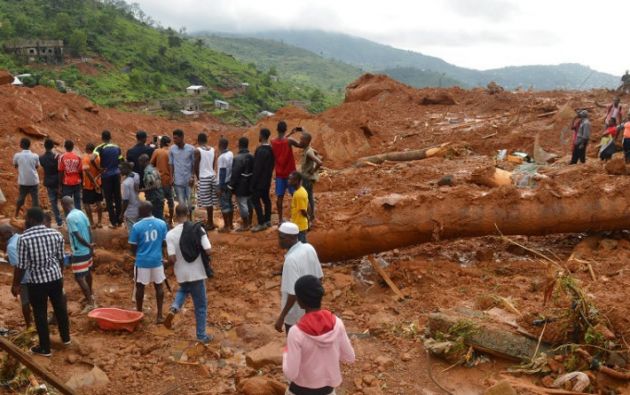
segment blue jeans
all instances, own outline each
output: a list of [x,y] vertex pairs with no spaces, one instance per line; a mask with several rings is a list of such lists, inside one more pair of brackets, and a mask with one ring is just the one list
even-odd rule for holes
[[185,204],[188,208],[192,210],[191,203],[192,191],[190,186],[186,185],[184,186],[174,185],[175,196],[178,203],[178,205]]
[[68,196],[72,197],[74,201],[74,205],[76,209],[81,210],[81,186],[80,184],[78,185],[71,186],[65,185],[62,186],[62,197]]
[[196,335],[198,340],[206,340],[207,338],[206,330],[207,312],[207,298],[205,284],[205,279],[196,281],[180,283],[175,296],[175,299],[171,307],[176,311],[180,310],[184,303],[188,294],[192,297],[194,308],[196,323]]
[[240,215],[243,220],[249,218],[252,206],[251,197],[249,196],[237,196],[237,200],[239,212]]
[[233,212],[232,191],[231,189],[227,188],[227,186],[222,186],[224,187],[220,187],[221,193],[222,191],[219,201],[220,208],[222,213],[226,214],[231,213]]
[[58,195],[57,193],[58,189],[56,188],[47,187],[47,193],[50,205],[56,221],[57,225],[61,225],[62,223],[62,219],[58,205]]

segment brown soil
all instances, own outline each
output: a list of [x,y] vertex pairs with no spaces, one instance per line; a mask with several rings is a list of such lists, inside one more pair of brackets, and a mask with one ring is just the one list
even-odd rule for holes
[[[474,206],[481,197],[501,207],[519,204],[515,187],[492,188],[471,183],[472,173],[495,165],[511,171],[516,165],[506,162],[495,163],[496,150],[533,152],[534,137],[540,132],[542,148],[561,157],[556,164],[538,170],[549,177],[524,194],[535,194],[542,204],[559,196],[589,196],[627,188],[628,180],[623,176],[611,176],[597,159],[595,145],[604,110],[592,110],[594,130],[588,165],[570,168],[567,163],[569,133],[564,131],[573,116],[572,109],[609,101],[613,96],[606,91],[519,93],[456,89],[412,89],[381,76],[367,76],[350,85],[346,103],[315,116],[296,108],[286,108],[249,130],[234,130],[210,119],[186,123],[98,108],[78,96],[60,94],[44,88],[26,89],[0,86],[0,107],[5,115],[0,122],[2,188],[12,201],[15,197],[15,176],[9,161],[24,133],[17,129],[31,126],[59,141],[73,137],[81,148],[87,141],[97,141],[99,132],[107,127],[124,147],[131,146],[136,128],[160,135],[180,126],[191,135],[203,129],[232,140],[244,133],[256,142],[258,127],[275,129],[276,121],[286,119],[290,128],[300,125],[313,134],[315,147],[324,155],[326,169],[316,188],[318,218],[312,234],[350,227],[381,211],[370,208],[375,200],[417,207],[434,200]],[[542,375],[522,376],[505,373],[514,363],[493,358],[470,369],[427,357],[421,341],[428,312],[454,307],[489,308],[496,304],[496,296],[507,297],[523,316],[518,322],[536,338],[542,330],[531,321],[550,311],[543,303],[545,286],[554,269],[529,251],[516,247],[490,231],[487,236],[430,242],[379,253],[388,273],[407,298],[399,303],[364,257],[325,265],[326,305],[344,320],[356,349],[357,363],[344,367],[341,394],[442,394],[428,373],[454,394],[479,394],[505,376],[516,382],[543,385]],[[216,338],[207,349],[194,345],[194,317],[190,300],[171,331],[155,324],[154,292],[147,289],[147,316],[139,330],[131,334],[102,332],[80,312],[81,293],[69,274],[66,283],[73,335],[78,347],[55,350],[52,359],[41,362],[65,380],[82,368],[80,363],[97,364],[112,380],[107,388],[83,390],[85,394],[234,394],[241,380],[260,374],[284,383],[280,367],[263,367],[259,373],[245,366],[244,354],[270,342],[284,340],[272,327],[279,309],[279,277],[273,274],[282,267],[283,252],[277,247],[274,229],[256,234],[211,235],[216,278],[208,282],[208,329]],[[630,237],[627,232],[589,233],[586,226],[584,233],[512,237],[522,245],[552,257],[570,270],[601,313],[605,314],[620,345],[630,337],[626,263],[630,256]],[[95,286],[99,304],[132,309],[132,260],[124,249],[125,235],[105,232],[97,253]],[[354,167],[357,158],[380,153],[424,148],[446,142],[455,143],[447,155],[418,161]],[[0,323],[7,328],[21,328],[19,305],[10,295],[11,272],[5,265],[0,270]],[[630,393],[629,385],[593,373],[591,393]],[[451,96],[457,104],[420,106],[422,97]],[[561,328],[550,325],[545,340],[564,339]],[[437,185],[444,176],[450,176],[450,185]],[[575,217],[591,216],[577,208]],[[556,115],[538,117],[556,108]],[[41,140],[36,141],[34,151],[41,151]],[[594,282],[584,261],[594,270]],[[534,393],[518,387],[518,394]],[[580,260],[568,262],[572,254]]]

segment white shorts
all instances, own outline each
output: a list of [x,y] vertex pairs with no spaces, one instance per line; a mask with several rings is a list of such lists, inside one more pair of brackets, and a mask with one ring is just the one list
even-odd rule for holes
[[163,266],[160,266],[156,268],[135,268],[135,282],[147,285],[151,283],[160,284],[166,279]]

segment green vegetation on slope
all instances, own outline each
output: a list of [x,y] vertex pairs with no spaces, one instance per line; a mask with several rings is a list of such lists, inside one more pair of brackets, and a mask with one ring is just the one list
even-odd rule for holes
[[379,73],[386,74],[392,78],[411,86],[419,88],[428,87],[452,87],[454,86],[465,87],[467,85],[445,74],[427,70],[421,70],[409,67],[398,67],[379,71]]
[[[210,109],[215,98],[223,99],[226,92],[233,92],[241,87],[241,83],[248,83],[250,88],[227,99],[233,107],[230,111],[217,111],[216,115],[237,122],[253,122],[261,110],[275,111],[290,101],[301,101],[313,112],[322,111],[339,99],[316,88],[290,81],[273,81],[271,73],[259,71],[253,64],[243,64],[231,56],[205,47],[202,41],[188,38],[172,30],[159,27],[135,5],[130,5],[122,0],[5,0],[0,3],[0,38],[5,42],[15,39],[64,39],[66,57],[66,67],[45,67],[21,64],[20,60],[4,54],[0,55],[0,66],[19,73],[32,72],[39,83],[52,85],[54,80],[61,79],[72,89],[102,105],[119,106],[159,101],[166,102],[185,96],[185,88],[193,83],[209,87],[209,93],[203,100],[201,107]],[[96,73],[81,73],[81,58],[92,58],[97,68]],[[179,103],[168,105],[172,113],[178,110]]]
[[[489,82],[494,80],[509,89],[532,86],[538,90],[561,89],[616,88],[620,83],[619,77],[595,71],[585,66],[577,64],[569,64],[538,66],[508,67],[501,69],[482,71],[455,66],[439,58],[412,51],[404,50],[381,44],[365,39],[340,33],[311,30],[280,30],[261,32],[252,35],[256,37],[281,41],[311,51],[324,57],[335,59],[372,71],[396,68],[413,68],[421,71],[431,70],[458,80],[469,86],[484,86]],[[583,84],[585,77],[592,73],[591,77]],[[411,69],[405,73],[409,78]]]
[[238,60],[254,63],[259,68],[265,71],[277,71],[278,78],[316,86],[325,91],[331,91],[343,92],[346,86],[362,74],[362,70],[353,66],[320,56],[307,50],[272,40],[241,37],[224,36],[213,34],[199,34],[206,45],[213,49],[232,55]]

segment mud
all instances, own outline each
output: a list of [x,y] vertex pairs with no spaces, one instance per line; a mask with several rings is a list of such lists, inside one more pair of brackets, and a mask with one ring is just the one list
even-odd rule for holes
[[[609,174],[596,157],[597,125],[602,125],[603,110],[592,110],[595,129],[586,166],[568,167],[567,129],[574,109],[613,99],[607,91],[579,92],[500,92],[490,95],[486,90],[436,89],[415,90],[379,76],[365,76],[349,87],[346,103],[316,116],[288,107],[250,130],[229,128],[210,120],[183,122],[93,107],[86,99],[41,88],[27,89],[0,86],[0,105],[6,115],[0,122],[2,190],[13,199],[15,179],[9,160],[23,134],[17,128],[32,126],[60,142],[68,136],[84,142],[97,140],[101,129],[109,128],[122,146],[131,146],[135,129],[143,128],[153,135],[179,127],[191,132],[207,129],[214,139],[225,133],[232,141],[245,133],[255,142],[259,126],[274,128],[277,121],[285,118],[291,127],[302,126],[314,135],[314,147],[325,155],[325,169],[316,187],[317,220],[309,237],[318,248],[324,264],[325,305],[345,321],[357,354],[357,363],[344,367],[341,394],[440,394],[436,381],[456,394],[478,394],[502,380],[543,386],[545,375],[511,375],[505,371],[515,363],[492,357],[469,369],[428,357],[421,343],[429,314],[439,309],[464,308],[481,309],[501,308],[496,297],[508,298],[521,315],[517,322],[537,339],[542,328],[531,323],[562,303],[543,306],[545,285],[554,274],[554,267],[530,251],[538,251],[563,264],[610,322],[610,329],[621,345],[630,335],[626,264],[630,256],[630,234],[623,230],[628,222],[627,176]],[[257,234],[211,234],[216,278],[208,282],[208,330],[216,339],[206,348],[195,345],[193,304],[188,301],[171,331],[156,325],[154,292],[147,289],[146,318],[136,333],[103,333],[81,312],[81,293],[69,274],[66,280],[74,348],[55,348],[52,359],[40,361],[65,381],[98,365],[111,380],[106,387],[80,390],[85,394],[231,394],[252,386],[282,393],[277,384],[284,384],[280,365],[266,365],[257,371],[247,366],[245,354],[268,344],[285,340],[272,327],[279,309],[279,276],[283,255],[277,244],[274,228]],[[121,232],[99,231],[95,285],[98,304],[132,309],[133,262],[126,250],[126,239]],[[513,172],[519,165],[494,159],[499,149],[532,153],[537,134],[543,149],[560,157],[555,163],[537,168],[544,178],[525,188],[478,185],[472,181],[474,172],[493,167]],[[403,162],[384,162],[375,166],[353,167],[359,157],[421,149],[448,142],[454,143],[443,156]],[[11,273],[6,264],[0,267],[0,327],[22,328],[19,304],[10,294]],[[629,393],[629,385],[594,372],[590,393]],[[363,255],[377,252],[378,260],[407,299],[399,303]],[[458,104],[420,106],[421,98],[447,93]],[[560,326],[549,325],[545,340],[566,340]],[[497,234],[495,223],[507,234],[527,249],[513,246]],[[518,394],[532,394],[530,390],[515,386]],[[558,110],[552,116],[539,115]]]

